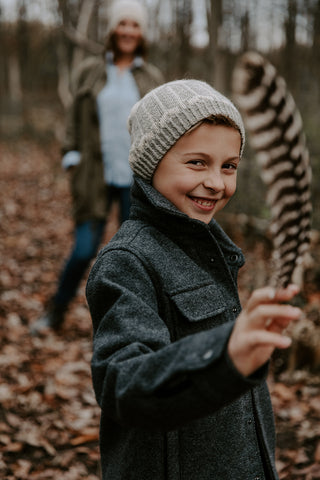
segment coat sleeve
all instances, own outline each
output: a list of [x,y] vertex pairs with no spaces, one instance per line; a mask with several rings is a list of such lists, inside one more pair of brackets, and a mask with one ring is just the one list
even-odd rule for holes
[[71,76],[70,87],[72,98],[71,102],[66,112],[65,127],[64,135],[61,148],[63,156],[70,151],[79,151],[78,136],[77,111],[77,95],[79,87],[79,79],[83,71],[78,68],[73,71]]
[[78,136],[78,126],[76,120],[76,108],[75,101],[73,98],[71,106],[70,105],[66,114],[65,129],[64,137],[62,142],[62,146],[61,150],[62,156],[66,155],[70,151],[79,151]]
[[70,151],[80,151],[81,134],[80,130],[79,105],[79,98],[83,97],[84,94],[91,90],[94,83],[99,77],[97,71],[100,72],[103,67],[101,66],[102,60],[96,57],[88,57],[77,66],[72,72],[70,82],[70,91],[72,96],[72,100],[66,114],[65,131],[62,146],[62,155],[64,155]]
[[87,298],[93,322],[94,335],[92,365],[92,377],[97,400],[105,415],[126,426],[169,430],[211,413],[234,400],[250,388],[258,384],[266,375],[265,371],[256,373],[255,377],[245,378],[238,373],[226,355],[226,346],[233,326],[231,322],[204,332],[197,333],[172,342],[165,320],[159,315],[157,287],[157,281],[149,270],[148,265],[134,254],[124,250],[108,250],[100,255],[89,276],[87,287]]

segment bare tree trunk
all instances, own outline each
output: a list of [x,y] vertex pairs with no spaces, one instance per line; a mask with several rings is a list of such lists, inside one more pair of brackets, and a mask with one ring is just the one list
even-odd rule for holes
[[[92,0],[84,0],[82,4],[80,12],[76,30],[81,36],[85,37],[87,36],[90,24],[95,7],[96,2]],[[72,69],[77,65],[83,60],[84,56],[84,52],[83,48],[78,48],[76,47],[73,54],[72,65]]]
[[250,40],[250,27],[249,14],[247,10],[241,20],[241,24],[242,28],[241,27],[242,32],[241,51],[244,52],[248,50],[249,50]]
[[316,5],[314,7],[313,16],[314,20],[313,33],[313,44],[312,53],[314,61],[315,66],[319,69],[320,53],[320,0],[318,0]]
[[189,62],[190,50],[190,41],[191,33],[190,29],[192,17],[192,9],[191,0],[183,0],[183,2],[178,2],[177,7],[176,15],[177,27],[177,32],[179,40],[179,58],[178,62],[179,68],[179,72],[180,76],[184,76],[187,74]]
[[57,86],[58,95],[65,109],[67,109],[71,103],[72,97],[69,87],[70,77],[70,71],[68,61],[68,57],[65,43],[60,35],[59,43],[57,48],[58,66],[57,65],[58,73],[58,88]]
[[11,54],[8,61],[9,94],[9,98],[13,101],[17,103],[21,101],[22,99],[21,73],[20,69],[19,60],[16,54]]
[[285,28],[286,44],[284,51],[284,64],[285,70],[284,74],[287,79],[291,79],[290,87],[292,88],[295,86],[292,83],[296,77],[294,74],[294,71],[296,67],[296,58],[295,54],[296,40],[296,28],[297,6],[297,0],[290,0],[288,3],[288,18],[285,24]]
[[223,55],[219,43],[219,31],[221,27],[223,18],[223,0],[207,0],[207,15],[209,39],[208,52],[208,66],[210,70],[210,76],[212,79],[213,86],[219,90],[225,90],[225,83],[224,66]]
[[[97,11],[99,0],[84,0],[81,5],[76,28],[72,26],[70,18],[70,10],[67,3],[63,0],[59,0],[58,3],[63,25],[63,32],[71,42],[75,45],[70,66],[66,43],[61,36],[57,50],[58,62],[58,95],[64,107],[67,108],[70,104],[72,97],[69,87],[70,83],[70,73],[83,59],[87,50],[93,54],[101,54],[103,46],[94,41],[89,38],[88,34],[93,16]],[[95,22],[95,27],[97,30],[97,22]],[[97,38],[97,33],[94,37]]]

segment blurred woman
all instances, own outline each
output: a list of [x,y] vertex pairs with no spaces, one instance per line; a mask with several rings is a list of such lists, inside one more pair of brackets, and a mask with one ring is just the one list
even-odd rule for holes
[[32,334],[40,333],[48,328],[59,329],[63,323],[66,310],[76,294],[79,285],[101,242],[110,208],[114,201],[119,202],[120,224],[129,217],[132,174],[128,162],[130,139],[127,127],[127,118],[133,105],[150,90],[164,82],[162,75],[157,68],[146,61],[147,48],[146,43],[147,13],[143,5],[136,0],[114,0],[109,15],[109,27],[103,57],[88,58],[78,66],[72,76],[71,87],[73,102],[68,113],[65,141],[63,147],[63,167],[70,172],[71,188],[75,226],[73,248],[60,277],[56,293],[48,303],[46,311],[31,327]]

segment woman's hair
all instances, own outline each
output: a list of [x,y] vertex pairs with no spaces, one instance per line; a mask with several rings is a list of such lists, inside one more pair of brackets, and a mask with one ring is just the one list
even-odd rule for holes
[[[113,32],[107,37],[105,44],[103,52],[103,55],[105,55],[107,51],[112,51],[116,59],[121,53],[118,49],[117,45],[116,34],[117,33]],[[147,43],[144,37],[141,37],[140,43],[139,44],[135,52],[134,51],[135,56],[139,56],[145,59],[147,55],[147,49],[148,51]]]

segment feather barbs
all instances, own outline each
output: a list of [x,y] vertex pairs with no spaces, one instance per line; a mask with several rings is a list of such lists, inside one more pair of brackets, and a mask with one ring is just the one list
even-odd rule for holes
[[311,169],[308,150],[306,144],[301,116],[283,78],[278,73],[275,67],[265,58],[257,52],[247,52],[239,60],[234,70],[233,79],[233,88],[234,100],[243,115],[245,126],[248,131],[250,143],[257,156],[257,160],[261,168],[261,178],[267,186],[267,201],[271,211],[271,224],[270,229],[273,240],[273,257],[274,270],[271,283],[278,286],[286,286],[292,281],[296,270],[300,269],[308,253],[310,240],[311,226]]

